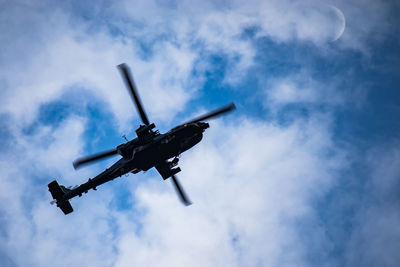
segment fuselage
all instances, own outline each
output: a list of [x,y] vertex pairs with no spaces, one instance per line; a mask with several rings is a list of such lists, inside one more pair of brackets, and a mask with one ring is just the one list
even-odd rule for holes
[[95,177],[82,184],[74,189],[70,190],[65,194],[64,198],[69,199],[87,192],[90,188],[96,190],[97,186],[130,172],[146,171],[151,168],[156,166],[161,163],[178,156],[183,152],[191,148],[201,141],[205,129],[209,127],[208,123],[199,122],[186,124],[176,127],[164,134],[160,134],[149,130],[147,135],[142,135],[117,147],[117,149],[122,158],[104,171]]
[[140,142],[136,142],[137,146],[133,147],[130,155],[123,154],[125,158],[129,159],[129,166],[133,169],[137,169],[145,171],[155,166],[159,163],[179,155],[183,152],[193,147],[202,140],[203,133],[208,124],[192,123],[179,126],[164,134],[160,134],[155,136],[147,142],[142,143]]

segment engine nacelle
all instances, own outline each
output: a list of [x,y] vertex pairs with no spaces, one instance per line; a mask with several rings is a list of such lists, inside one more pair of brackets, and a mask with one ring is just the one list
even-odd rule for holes
[[141,139],[145,138],[149,136],[153,136],[154,134],[155,133],[151,130],[155,128],[155,124],[153,123],[152,123],[148,125],[141,125],[136,131],[137,136]]

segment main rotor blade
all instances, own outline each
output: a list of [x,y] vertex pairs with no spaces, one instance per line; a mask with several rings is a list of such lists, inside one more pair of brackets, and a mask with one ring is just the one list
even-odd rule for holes
[[234,103],[231,103],[227,105],[215,110],[205,114],[186,123],[193,123],[206,120],[208,119],[222,115],[225,113],[230,112],[236,109],[236,107]]
[[180,199],[183,203],[184,205],[188,206],[192,204],[192,203],[187,196],[179,182],[176,176],[174,175],[171,176],[172,182],[178,195]]
[[96,154],[90,156],[79,158],[73,162],[73,165],[75,169],[94,162],[107,157],[118,154],[117,150],[115,149],[111,149],[113,150],[110,150]]
[[131,74],[128,66],[124,63],[121,64],[116,67],[118,67],[120,71],[124,81],[129,91],[131,96],[135,103],[138,111],[142,120],[145,125],[149,125],[150,124],[146,114],[144,110],[135,85],[133,78]]

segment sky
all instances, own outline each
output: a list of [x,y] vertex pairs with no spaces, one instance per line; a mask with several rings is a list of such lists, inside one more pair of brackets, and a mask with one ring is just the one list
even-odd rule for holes
[[[400,54],[399,3],[395,1],[353,0],[319,1],[315,0],[181,1],[166,0],[130,1],[10,1],[0,0],[0,263],[4,267],[27,266],[370,266],[398,266],[400,246]],[[66,186],[81,184],[115,162],[118,156],[75,171],[71,163],[78,157],[113,148],[124,142],[123,135],[132,140],[140,120],[116,67],[124,62],[130,66],[148,117],[162,133],[197,115],[233,101],[238,109],[233,113],[211,122],[200,144],[181,155],[179,166],[183,170],[177,175],[194,205],[186,207],[180,203],[169,180],[164,181],[154,169],[121,177],[71,201],[74,212],[66,216],[55,206],[50,205],[51,198],[46,185],[54,179]]]

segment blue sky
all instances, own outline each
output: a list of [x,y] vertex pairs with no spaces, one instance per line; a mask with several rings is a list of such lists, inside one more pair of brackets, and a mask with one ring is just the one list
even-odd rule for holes
[[[400,64],[398,17],[399,4],[394,1],[288,1],[99,1],[95,2],[67,1],[61,3],[42,1],[0,2],[0,178],[0,266],[71,266],[79,264],[87,266],[395,266],[399,262],[400,236],[400,182],[399,100]],[[232,101],[238,106],[235,113],[212,122],[201,143],[181,156],[179,177],[194,204],[188,208],[180,204],[169,181],[165,181],[153,170],[115,180],[82,197],[71,201],[75,211],[67,216],[50,204],[51,198],[46,185],[54,179],[68,186],[82,183],[113,163],[118,156],[75,172],[71,162],[78,157],[112,148],[123,142],[122,134],[134,139],[139,118],[116,68],[123,61],[130,66],[149,117],[162,132],[201,113]],[[340,31],[341,19],[332,7],[337,7],[345,15],[345,30],[338,40],[332,41]]]

